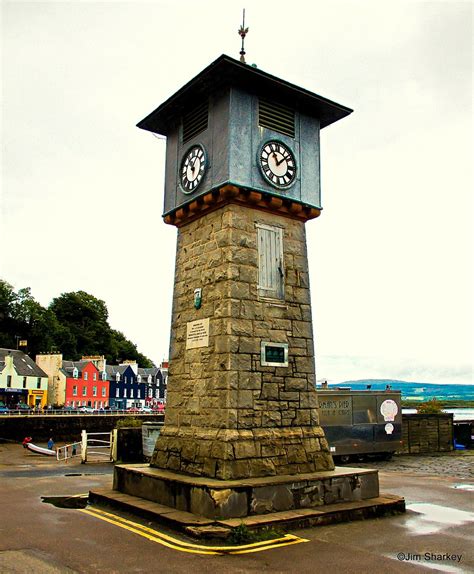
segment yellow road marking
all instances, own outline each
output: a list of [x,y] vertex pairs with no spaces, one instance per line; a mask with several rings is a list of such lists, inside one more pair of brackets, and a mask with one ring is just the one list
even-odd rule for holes
[[128,520],[120,516],[109,513],[99,508],[91,506],[93,507],[88,507],[89,510],[110,518],[141,529],[154,535],[162,538],[173,543],[177,543],[194,549],[215,550],[221,550],[236,549],[240,550],[262,546],[267,546],[272,543],[298,540],[299,541],[309,541],[291,534],[287,534],[280,538],[271,540],[262,541],[245,545],[236,546],[214,547],[203,545],[194,544],[179,540],[171,536],[165,534]]
[[82,512],[125,529],[170,548],[184,552],[199,554],[217,555],[228,554],[241,554],[260,551],[310,541],[291,534],[287,534],[277,539],[263,541],[245,545],[237,546],[208,546],[189,543],[175,538],[119,516],[94,507],[89,507],[85,509],[78,509]]

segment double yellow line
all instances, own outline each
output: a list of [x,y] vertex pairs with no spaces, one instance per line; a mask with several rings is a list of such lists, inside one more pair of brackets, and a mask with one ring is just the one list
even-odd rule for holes
[[98,508],[90,506],[79,511],[139,535],[149,540],[178,551],[196,554],[212,555],[235,554],[242,554],[267,550],[296,544],[310,541],[290,534],[286,534],[278,539],[269,540],[240,546],[210,546],[194,544],[183,541],[121,517],[117,515],[106,512]]

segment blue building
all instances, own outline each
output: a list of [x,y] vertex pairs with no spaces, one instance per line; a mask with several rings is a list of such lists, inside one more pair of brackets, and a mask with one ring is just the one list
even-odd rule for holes
[[126,362],[119,365],[106,365],[107,378],[110,383],[109,404],[111,409],[125,409],[133,407],[141,408],[146,406],[155,407],[166,400],[166,377],[160,368],[155,367],[151,368],[139,368],[136,362]]

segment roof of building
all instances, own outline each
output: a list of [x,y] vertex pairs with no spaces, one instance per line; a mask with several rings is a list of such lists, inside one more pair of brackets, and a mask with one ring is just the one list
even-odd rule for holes
[[6,363],[5,358],[9,355],[13,357],[13,365],[18,375],[23,376],[48,377],[48,375],[34,362],[32,358],[27,355],[22,351],[2,348],[0,348],[0,370],[3,370]]
[[67,376],[72,376],[72,374],[75,368],[77,369],[80,374],[84,368],[90,361],[75,361],[63,360],[62,363],[62,367],[60,370]]
[[263,96],[270,94],[288,105],[293,105],[303,112],[320,120],[321,129],[352,113],[352,109],[332,101],[296,85],[223,54],[192,79],[145,118],[138,123],[137,127],[156,133],[166,135],[176,123],[176,118],[196,106],[196,99],[205,98],[225,86],[235,86],[240,87],[251,93]]

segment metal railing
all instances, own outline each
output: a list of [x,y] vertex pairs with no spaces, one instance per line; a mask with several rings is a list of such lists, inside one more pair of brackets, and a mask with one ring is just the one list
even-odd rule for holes
[[58,461],[63,462],[68,462],[68,460],[73,458],[82,457],[82,441],[77,441],[79,442],[70,443],[56,449],[56,457]]
[[144,412],[138,412],[125,409],[103,409],[105,410],[96,409],[92,412],[81,411],[78,409],[69,410],[61,409],[47,409],[38,411],[33,409],[31,411],[23,410],[16,410],[12,409],[6,412],[0,412],[0,416],[79,416],[90,416],[94,415],[107,416],[123,415],[136,416],[142,416],[159,415],[164,414],[164,410],[160,411]]

